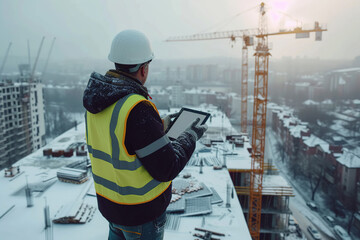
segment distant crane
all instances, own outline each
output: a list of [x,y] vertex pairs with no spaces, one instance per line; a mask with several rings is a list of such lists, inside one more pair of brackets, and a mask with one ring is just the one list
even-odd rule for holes
[[27,41],[28,55],[28,61],[29,69],[31,69],[31,62],[30,47],[30,43],[28,39]]
[[52,43],[51,42],[51,46],[49,50],[49,51],[45,64],[44,69],[42,75],[43,79],[46,73],[48,64],[52,51],[56,38],[54,36]]
[[0,68],[0,78],[3,71],[5,64],[6,63],[9,52],[12,45],[12,42],[10,42],[8,46],[7,51],[6,50],[5,56],[3,60],[2,64]]
[[240,30],[206,33],[177,37],[170,37],[165,41],[194,41],[201,40],[224,39],[229,38],[232,42],[237,38],[243,38],[242,81],[241,92],[242,94],[241,115],[241,130],[246,133],[247,95],[247,47],[251,45],[251,37],[256,37],[258,41],[255,50],[255,55],[254,103],[253,110],[252,135],[252,154],[250,184],[250,193],[249,208],[248,225],[251,236],[255,240],[260,239],[261,208],[262,194],[262,187],[264,168],[265,138],[266,126],[266,115],[268,96],[268,74],[269,58],[270,54],[268,44],[268,36],[291,34],[295,34],[297,38],[308,38],[310,32],[316,32],[316,36],[315,40],[322,41],[322,32],[328,30],[322,28],[317,21],[313,29],[305,30],[301,27],[297,27],[291,30],[281,30],[278,32],[268,33],[267,26],[265,5],[262,1],[260,5],[259,28],[255,30]]
[[45,39],[45,37],[42,37],[42,38],[38,51],[34,64],[32,70],[30,78],[30,82],[33,82],[36,68],[37,64],[42,48],[43,43]]

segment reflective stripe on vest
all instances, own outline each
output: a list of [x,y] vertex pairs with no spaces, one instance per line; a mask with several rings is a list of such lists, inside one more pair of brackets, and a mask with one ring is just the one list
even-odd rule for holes
[[109,200],[120,204],[133,205],[148,202],[160,195],[168,188],[171,182],[159,182],[152,177],[143,166],[137,157],[144,157],[158,150],[170,142],[166,135],[143,148],[136,151],[136,155],[130,155],[125,146],[125,139],[127,119],[132,109],[141,101],[146,101],[152,105],[157,112],[157,110],[154,104],[147,100],[142,96],[135,94],[131,94],[126,96],[99,113],[95,114],[88,112],[85,113],[86,127],[86,138],[88,146],[88,150],[92,164],[93,177],[97,194]]

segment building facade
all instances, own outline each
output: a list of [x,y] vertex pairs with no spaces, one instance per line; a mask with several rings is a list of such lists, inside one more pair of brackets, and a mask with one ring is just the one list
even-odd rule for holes
[[44,145],[45,129],[43,93],[43,86],[39,79],[34,79],[32,82],[29,75],[17,75],[5,78],[1,83],[0,81],[0,168],[11,165],[23,157],[40,148]]

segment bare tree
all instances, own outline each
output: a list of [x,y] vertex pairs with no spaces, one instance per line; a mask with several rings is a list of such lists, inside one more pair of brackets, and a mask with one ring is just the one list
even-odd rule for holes
[[290,171],[292,172],[294,179],[298,178],[297,177],[301,172],[301,166],[302,158],[304,157],[303,154],[300,154],[299,147],[298,145],[295,145],[295,147],[293,150],[293,151],[289,157],[289,164],[288,166]]
[[327,196],[325,200],[326,200],[327,207],[331,210],[335,212],[336,216],[337,216],[336,206],[336,202],[338,198],[338,194],[335,183],[327,186]]
[[360,125],[360,117],[356,118],[354,120],[350,121],[345,125],[343,126],[347,129],[352,133],[353,137],[357,137],[357,134],[359,137]]
[[324,177],[325,173],[324,163],[324,159],[314,156],[315,157],[310,157],[309,160],[310,164],[308,164],[307,173],[306,175],[309,181],[311,192],[311,197],[312,201],[314,201],[316,192],[319,188],[320,184]]
[[277,142],[275,146],[277,152],[280,156],[283,163],[284,163],[285,155],[286,151],[285,153],[285,147],[283,143],[279,142]]
[[347,230],[350,235],[351,228],[353,223],[354,216],[356,212],[357,208],[356,209],[356,204],[357,198],[356,193],[352,193],[350,199],[351,197],[350,209],[351,213],[351,217],[350,217]]

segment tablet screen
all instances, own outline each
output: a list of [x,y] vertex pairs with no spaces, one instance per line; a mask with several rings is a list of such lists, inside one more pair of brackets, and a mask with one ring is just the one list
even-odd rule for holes
[[203,124],[206,122],[210,115],[209,113],[199,111],[191,109],[186,108],[182,108],[179,115],[174,121],[167,131],[167,136],[171,138],[176,139],[186,130],[195,119],[200,118],[200,123]]

